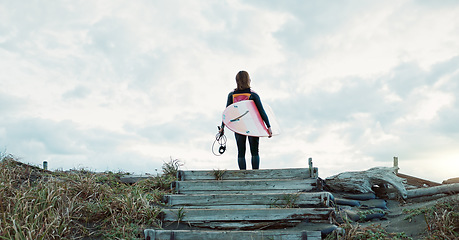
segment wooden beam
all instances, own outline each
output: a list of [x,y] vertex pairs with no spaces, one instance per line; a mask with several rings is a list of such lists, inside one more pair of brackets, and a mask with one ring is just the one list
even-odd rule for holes
[[431,181],[415,177],[400,173],[395,174],[399,177],[406,179],[407,181],[406,183],[409,185],[420,187],[424,187],[429,186],[427,187],[439,186],[442,184]]
[[317,183],[317,179],[300,179],[298,180],[265,180],[261,181],[257,180],[229,180],[221,181],[213,180],[191,181],[177,181],[175,185],[175,191],[180,194],[194,194],[217,193],[240,193],[249,192],[251,193],[259,191],[281,192],[283,191],[287,192],[310,191],[314,189]]
[[165,196],[165,202],[167,202],[168,207],[177,208],[185,207],[188,208],[266,208],[291,206],[306,207],[328,207],[330,204],[330,199],[334,197],[329,192],[308,192],[304,193],[294,193],[290,194],[280,193],[241,194],[219,194],[197,195],[186,195],[178,194]]
[[317,178],[318,169],[313,167],[312,176],[309,168],[290,168],[286,169],[270,169],[248,170],[184,170],[180,170],[178,174],[180,181],[207,180],[217,180],[216,174],[223,172],[221,180],[239,180],[244,179],[248,180],[253,179],[298,179]]
[[[179,170],[177,173],[177,177],[179,181],[197,180],[216,180],[216,175],[219,171],[223,172],[222,180],[230,180],[253,179],[297,179],[318,178],[318,167],[313,167],[312,169],[308,168],[299,168],[277,169],[244,170]],[[150,178],[154,177],[154,175],[145,174],[147,175],[125,175],[120,178],[121,181],[125,183],[133,183]]]
[[443,181],[442,184],[446,184],[459,183],[459,177],[455,177],[457,178],[451,178]]
[[199,222],[226,221],[270,221],[281,220],[285,221],[292,220],[328,220],[331,213],[333,212],[334,208],[270,208],[266,209],[163,209],[164,216],[163,221],[168,222],[177,222],[177,221],[190,223]]
[[203,240],[234,240],[239,239],[262,240],[270,239],[275,240],[297,240],[301,239],[314,240],[321,240],[321,231],[290,231],[286,230],[266,231],[208,231],[186,230],[169,230],[147,229],[144,232],[146,240],[168,240],[172,239],[181,240],[194,240],[198,239]]
[[[301,222],[301,220],[297,220],[283,221],[278,220],[276,221],[244,221],[222,222],[215,221],[209,222],[203,222],[187,223],[194,227],[204,228],[216,230],[260,230],[269,229],[271,230],[284,228],[282,229],[290,228],[298,226]],[[168,224],[174,226],[175,223]]]

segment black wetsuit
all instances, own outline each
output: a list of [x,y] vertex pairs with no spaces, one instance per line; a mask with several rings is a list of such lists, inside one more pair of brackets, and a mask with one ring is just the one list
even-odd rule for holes
[[[231,91],[228,95],[227,103],[227,107],[233,103],[244,100],[253,100],[259,112],[262,119],[265,123],[268,128],[270,127],[269,120],[260,100],[260,98],[258,94],[254,92],[249,89]],[[235,133],[236,142],[238,147],[238,164],[240,169],[242,170],[246,169],[245,153],[246,151],[246,142],[247,136]],[[259,169],[259,137],[255,137],[249,136],[248,138],[249,140],[250,150],[252,157],[251,161],[253,169]]]

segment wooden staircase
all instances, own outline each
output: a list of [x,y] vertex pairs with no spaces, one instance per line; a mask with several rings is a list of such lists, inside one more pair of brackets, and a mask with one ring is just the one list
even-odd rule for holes
[[157,239],[217,239],[221,240],[230,239],[321,239],[321,232],[297,227],[302,224],[329,223],[334,214],[334,208],[330,207],[333,196],[327,192],[320,192],[320,184],[318,184],[318,169],[310,168],[253,170],[240,170],[188,171],[178,171],[178,178],[173,187],[176,194],[165,196],[164,200],[168,206],[163,210],[162,220],[164,229],[145,229],[145,237],[150,240]]

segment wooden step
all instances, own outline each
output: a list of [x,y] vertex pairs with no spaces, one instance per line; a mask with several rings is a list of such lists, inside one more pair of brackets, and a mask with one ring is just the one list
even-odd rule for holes
[[[318,178],[318,168],[299,168],[277,169],[242,170],[178,170],[177,175],[178,181],[199,180],[215,180],[219,177],[219,180],[261,179],[295,179]],[[133,175],[129,174],[120,177],[121,182],[128,183],[135,183],[142,180],[155,177],[156,175],[147,174]]]
[[175,182],[175,191],[179,194],[228,194],[261,192],[280,193],[292,193],[302,191],[310,191],[314,189],[317,184],[317,179],[303,179],[283,180],[279,180],[225,180],[224,181],[214,180],[186,181],[179,181]]
[[[242,230],[247,231],[258,230],[271,229],[269,230],[278,229],[286,229],[296,227],[303,222],[300,220],[275,220],[271,221],[236,221],[230,222],[226,221],[222,222],[222,221],[203,222],[185,223],[189,226],[196,227],[204,229],[221,230]],[[177,224],[174,222],[169,222],[171,227]]]
[[318,168],[290,168],[288,169],[270,169],[248,170],[182,170],[178,171],[177,175],[178,181],[212,180],[239,180],[243,179],[247,180],[254,179],[297,179],[318,178]]
[[296,207],[326,207],[330,206],[330,200],[333,196],[327,192],[307,192],[303,193],[293,193],[289,194],[283,193],[271,193],[249,194],[217,194],[195,195],[183,195],[179,194],[173,195],[166,195],[164,198],[164,202],[166,202],[169,208],[205,208],[209,209],[222,208],[269,208]]
[[288,231],[284,230],[268,231],[208,231],[186,230],[164,230],[146,229],[144,232],[146,240],[168,240],[172,239],[179,240],[216,240],[214,239],[223,240],[242,240],[246,239],[255,240],[265,240],[269,239],[276,240],[321,240],[321,231]]
[[191,223],[210,222],[225,222],[256,221],[288,221],[292,220],[324,222],[328,220],[334,209],[332,208],[278,208],[256,209],[182,209],[163,209],[163,222],[183,222],[193,224]]

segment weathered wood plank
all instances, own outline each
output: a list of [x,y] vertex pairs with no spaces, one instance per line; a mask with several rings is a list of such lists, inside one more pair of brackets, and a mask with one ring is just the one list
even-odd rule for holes
[[318,168],[313,168],[311,172],[309,168],[290,168],[288,169],[270,169],[248,170],[182,170],[178,171],[178,178],[180,181],[201,180],[216,180],[219,172],[223,173],[220,180],[234,180],[247,179],[245,180],[254,179],[295,179],[318,178]]
[[[275,206],[277,205],[229,205],[232,210],[233,209],[255,209],[274,208],[285,208],[285,206],[279,205]],[[221,206],[213,205],[211,206],[184,206],[184,208],[189,209],[219,209],[226,208],[223,206],[224,207]],[[173,208],[178,209],[182,207],[170,207]],[[229,208],[229,207],[225,207],[227,208]]]
[[[301,220],[290,220],[288,221],[278,220],[276,221],[244,221],[222,222],[215,221],[211,222],[202,222],[186,223],[189,225],[194,227],[205,228],[215,230],[262,230],[268,229],[272,230],[277,229],[284,229],[294,227],[301,223]],[[170,224],[175,225],[175,222]]]
[[299,179],[297,180],[229,180],[221,181],[213,180],[191,181],[176,181],[175,192],[182,194],[197,194],[197,192],[204,192],[210,193],[216,191],[224,192],[227,191],[235,191],[242,192],[247,191],[252,192],[261,191],[284,190],[297,190],[309,191],[315,188],[317,179]]
[[[246,221],[230,222],[206,222],[189,224],[187,223],[188,226],[203,228],[207,228],[207,230],[230,230],[241,231],[239,230],[248,231],[312,231],[320,231],[323,233],[328,233],[332,232],[336,230],[342,233],[343,230],[338,228],[336,225],[321,221],[322,222],[313,221],[310,223],[305,223],[301,220],[296,220],[284,221],[268,221],[250,222]],[[177,226],[176,223],[170,222],[172,223],[168,223],[169,226]],[[176,229],[170,228],[165,228],[168,230],[174,230]]]
[[[318,178],[318,168],[312,168],[312,171],[308,168],[291,168],[289,169],[272,169],[250,170],[222,170],[224,173],[221,180],[229,180],[252,179],[293,179]],[[216,180],[216,170],[179,170],[177,175],[180,181],[197,180]],[[135,183],[139,181],[154,177],[154,175],[146,174],[142,174],[138,175],[127,175],[121,176],[120,181],[126,183]]]
[[194,222],[201,222],[205,221],[209,222],[214,221],[269,221],[282,220],[286,221],[291,220],[327,220],[334,209],[332,208],[270,208],[266,209],[163,209],[164,216],[162,221],[169,222],[174,222],[176,221],[193,223]]
[[[255,192],[263,192],[276,193],[283,194],[281,193],[288,194],[294,194],[300,192],[304,192],[311,191],[315,189],[314,187],[309,188],[311,189],[307,189],[300,191],[296,189],[289,189],[285,190],[281,189],[267,190],[258,190]],[[212,191],[212,193],[217,194],[245,194],[249,191],[243,190],[245,191],[237,190],[214,190],[216,191]],[[194,191],[190,192],[186,191],[181,192],[180,194],[191,194],[204,195],[209,194],[209,191],[203,191],[205,190],[201,191]]]
[[146,229],[144,232],[146,240],[168,240],[172,239],[181,240],[194,240],[198,239],[203,240],[238,240],[242,239],[261,240],[271,239],[274,240],[297,240],[301,239],[316,240],[321,240],[321,231],[207,231],[185,230],[164,230]]
[[328,207],[330,203],[330,199],[334,196],[327,192],[308,192],[304,193],[293,193],[289,194],[283,193],[271,193],[249,194],[218,194],[196,195],[184,195],[178,194],[165,196],[165,200],[169,207],[176,208],[184,207],[189,208],[213,208],[217,207],[222,208],[228,208],[229,206],[232,208],[263,208],[292,206],[303,207]]
[[457,178],[451,178],[443,181],[442,184],[448,184],[459,183],[459,177],[455,177]]
[[428,186],[429,187],[435,186],[439,186],[442,184],[431,181],[404,174],[400,173],[397,173],[396,175],[407,180],[406,184],[419,187],[424,187],[424,185]]

